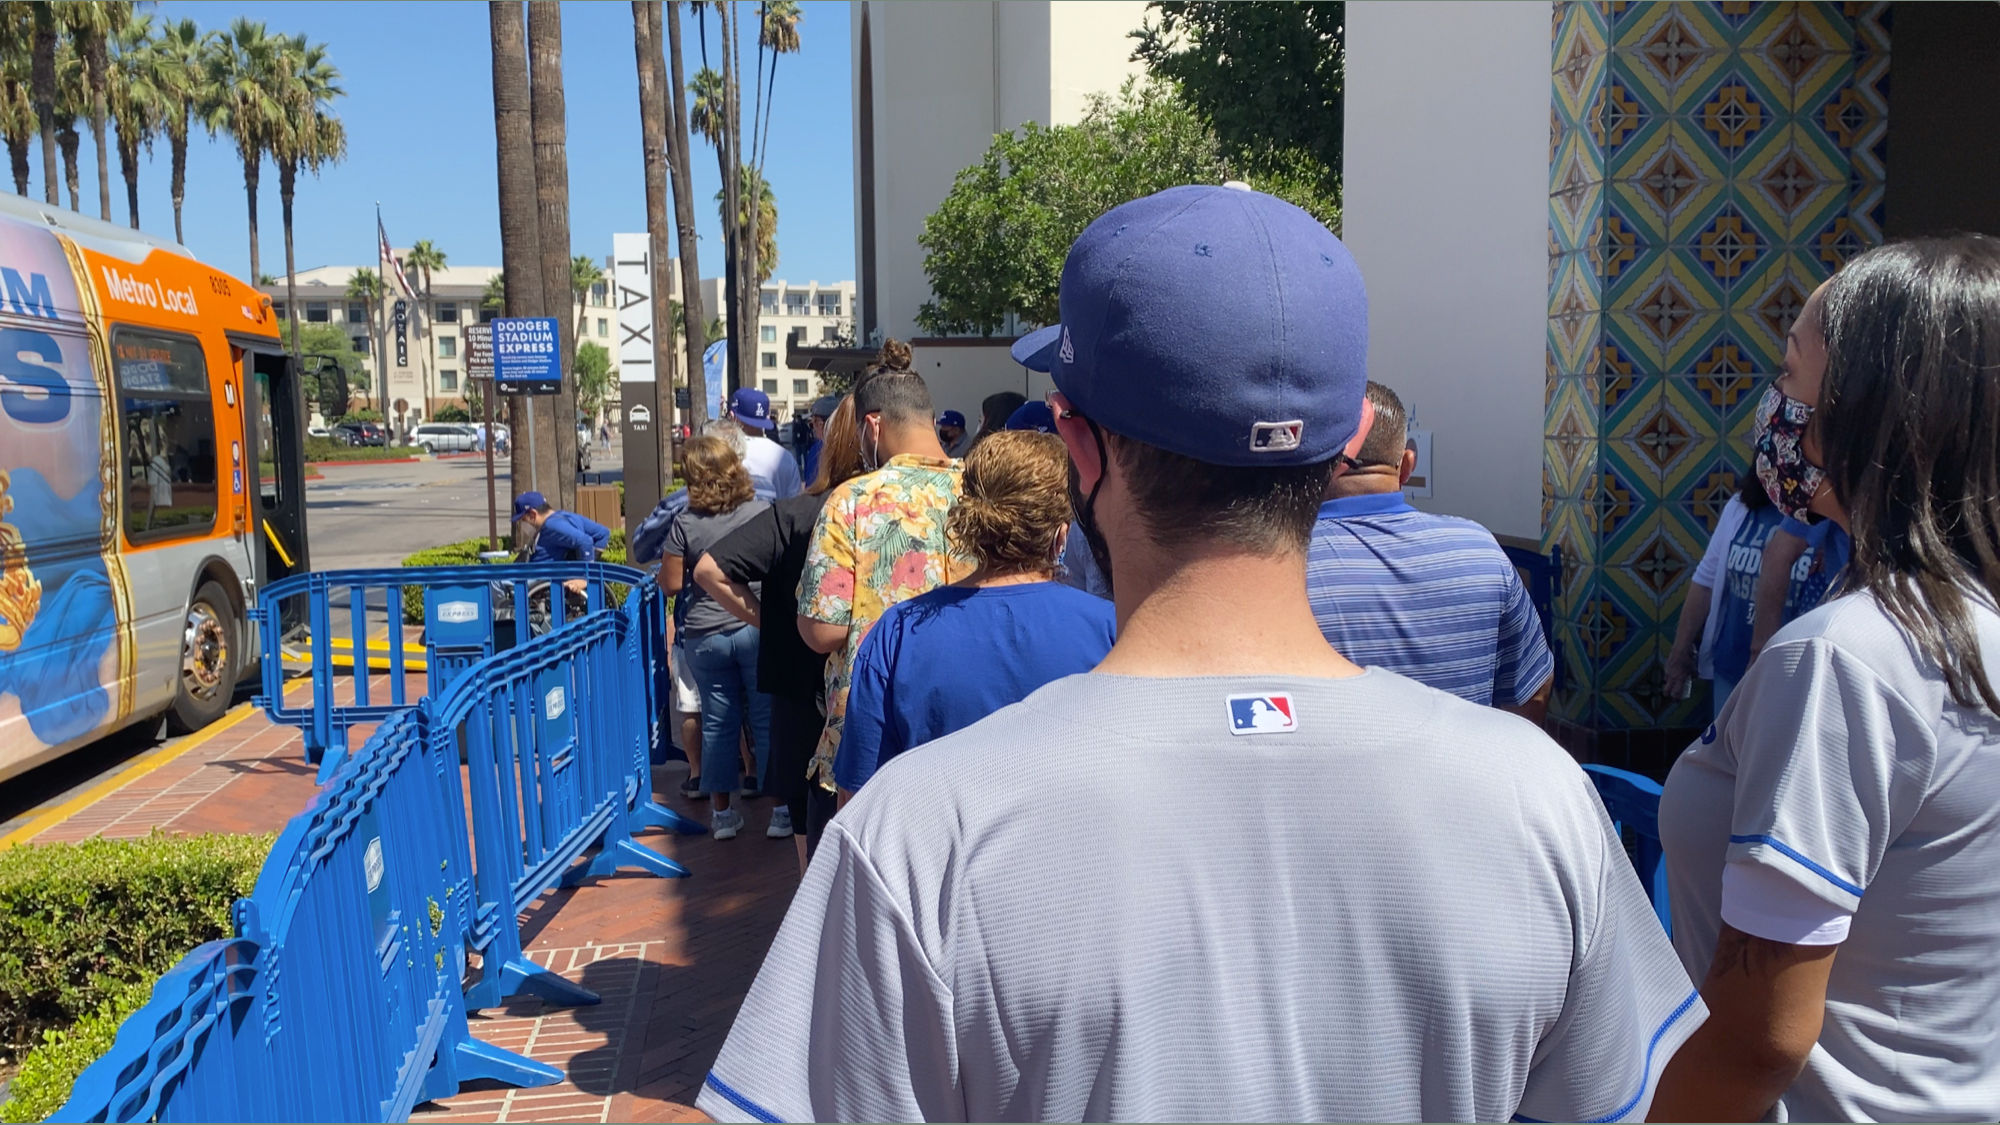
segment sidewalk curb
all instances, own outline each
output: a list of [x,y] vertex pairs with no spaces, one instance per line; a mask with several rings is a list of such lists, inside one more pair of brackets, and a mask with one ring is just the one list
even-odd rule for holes
[[346,467],[417,463],[426,459],[422,457],[412,457],[308,462],[309,467],[321,470],[332,467]]

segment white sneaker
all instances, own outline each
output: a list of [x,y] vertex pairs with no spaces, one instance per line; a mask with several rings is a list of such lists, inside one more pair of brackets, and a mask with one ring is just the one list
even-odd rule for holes
[[789,837],[795,834],[789,809],[785,807],[779,807],[774,809],[766,834],[767,838],[777,839]]
[[711,835],[714,839],[723,840],[734,838],[744,825],[744,819],[741,813],[733,808],[716,812],[712,814]]

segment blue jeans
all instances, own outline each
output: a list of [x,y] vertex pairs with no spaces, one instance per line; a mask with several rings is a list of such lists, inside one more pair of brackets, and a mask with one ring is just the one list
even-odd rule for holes
[[688,641],[687,658],[701,696],[702,750],[702,783],[705,793],[730,793],[739,788],[741,780],[739,733],[747,720],[751,731],[753,752],[761,780],[769,761],[771,710],[769,697],[755,690],[760,634],[757,628],[744,626],[729,632],[710,634]]

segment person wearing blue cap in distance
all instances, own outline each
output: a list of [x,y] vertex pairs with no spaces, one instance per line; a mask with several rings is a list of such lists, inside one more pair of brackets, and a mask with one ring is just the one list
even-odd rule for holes
[[947,456],[952,459],[963,459],[973,444],[972,435],[968,432],[964,415],[956,410],[945,410],[938,416],[937,425],[939,441]]
[[768,395],[758,389],[745,387],[736,391],[730,399],[730,414],[744,434],[741,452],[742,461],[751,478],[756,498],[768,503],[798,495],[804,488],[798,463],[784,447],[767,436],[775,427]]
[[515,497],[512,519],[515,524],[524,524],[534,529],[533,545],[527,561],[590,561],[608,545],[610,532],[603,525],[573,512],[556,510],[539,491],[527,491]]
[[1366,439],[1366,305],[1360,273],[1340,241],[1302,209],[1253,191],[1201,186],[1173,188],[1111,209],[1078,237],[1061,273],[1060,324],[1017,342],[1017,359],[1052,345],[1053,406],[1077,516],[1113,580],[1118,638],[1104,662],[883,767],[833,821],[697,1101],[709,1115],[732,1120],[1607,1120],[1644,1116],[1659,1071],[1705,1013],[1587,779],[1565,752],[1525,720],[1342,658],[1321,636],[1306,596],[1305,551],[1324,490]]

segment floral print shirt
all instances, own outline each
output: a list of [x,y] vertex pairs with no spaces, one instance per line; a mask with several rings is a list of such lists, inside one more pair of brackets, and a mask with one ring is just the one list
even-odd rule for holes
[[853,658],[871,628],[888,607],[970,575],[975,564],[948,552],[945,515],[960,495],[960,462],[899,454],[877,471],[858,477],[830,493],[817,521],[798,590],[798,614],[824,623],[847,626],[847,638],[842,648],[829,656],[825,668],[825,725],[809,774],[830,790],[833,786],[833,758],[841,740]]

